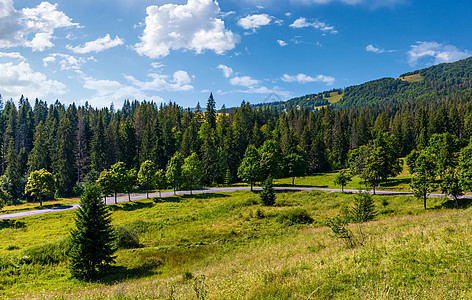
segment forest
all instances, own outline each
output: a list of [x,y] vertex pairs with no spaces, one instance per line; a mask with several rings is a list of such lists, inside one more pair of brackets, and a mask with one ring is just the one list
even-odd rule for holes
[[[201,165],[202,172],[197,185],[209,186],[240,181],[251,183],[264,180],[270,174],[273,178],[299,176],[350,167],[358,155],[383,139],[395,158],[405,157],[415,150],[427,149],[431,142],[439,139],[438,134],[448,134],[455,138],[452,153],[457,153],[468,144],[472,133],[472,90],[468,88],[452,88],[469,84],[471,58],[451,64],[443,64],[415,72],[424,78],[421,84],[395,80],[394,89],[383,88],[391,79],[385,79],[346,89],[341,103],[312,110],[306,107],[297,108],[291,105],[284,112],[272,105],[253,106],[244,100],[240,106],[227,110],[224,105],[218,111],[212,93],[203,110],[198,102],[195,109],[184,108],[175,103],[142,102],[125,100],[121,108],[110,107],[94,108],[87,103],[83,106],[65,105],[58,101],[52,104],[36,99],[33,104],[22,96],[17,105],[14,100],[0,101],[0,158],[1,186],[9,202],[13,203],[19,199],[35,200],[29,195],[25,195],[25,186],[31,172],[44,169],[54,176],[56,196],[67,197],[79,195],[87,182],[97,181],[101,173],[121,161],[127,170],[139,171],[143,163],[149,160],[155,169],[165,172],[172,158],[178,153],[181,162],[195,153],[194,157]],[[395,91],[411,90],[409,86],[418,85],[417,90],[438,80],[444,81],[441,91],[410,98],[401,97],[402,101],[376,101],[377,88],[382,87],[384,100]],[[252,152],[260,163],[261,174],[249,176],[241,165]],[[345,105],[357,94],[362,95],[362,105]],[[186,187],[183,181],[171,186],[175,188]]]

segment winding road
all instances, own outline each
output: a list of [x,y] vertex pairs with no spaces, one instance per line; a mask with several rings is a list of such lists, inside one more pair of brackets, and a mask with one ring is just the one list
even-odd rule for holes
[[[0,215],[0,220],[20,218],[30,216],[78,209],[79,203],[47,209],[33,210],[29,211]],[[214,188],[195,190],[191,192],[194,194],[225,192],[232,192],[237,191],[250,190],[250,187],[230,187],[226,188]],[[275,190],[282,191],[312,191],[312,190],[328,192],[341,192],[341,189],[312,188],[296,187],[274,187]],[[376,195],[406,195],[411,196],[414,194],[407,192],[385,191],[376,191]],[[160,196],[159,193],[149,193],[149,198],[157,197],[169,197],[174,196],[174,192],[162,192]],[[131,201],[146,199],[146,193],[141,194],[131,194]],[[128,201],[128,194],[117,196],[117,203]],[[113,195],[106,198],[106,204],[113,204],[115,203]],[[176,195],[186,195],[190,194],[190,191],[177,191]],[[351,193],[358,193],[359,190],[344,189],[344,192]],[[443,194],[430,194],[429,197],[443,197]],[[263,190],[259,187],[254,187],[254,190]],[[372,191],[361,191],[366,192],[372,193]]]

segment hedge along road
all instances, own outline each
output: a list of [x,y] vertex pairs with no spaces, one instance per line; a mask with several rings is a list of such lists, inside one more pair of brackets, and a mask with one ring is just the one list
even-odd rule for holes
[[[64,211],[77,209],[80,204],[75,204],[71,205],[63,206],[47,209],[43,209],[7,214],[0,215],[0,220],[19,218],[30,216]],[[193,194],[211,193],[220,192],[230,192],[246,190],[250,190],[250,187],[229,187],[227,188],[213,188],[197,190],[192,191]],[[328,192],[342,192],[341,189],[306,188],[290,187],[274,187],[275,190],[280,191],[312,191],[312,190]],[[404,195],[413,196],[413,194],[406,192],[384,191],[376,191],[376,195]],[[174,196],[174,192],[162,192],[160,196],[159,193],[149,193],[149,198],[159,197],[169,197]],[[131,194],[131,200],[139,200],[146,199],[146,193],[141,194]],[[117,196],[117,202],[128,202],[128,194]],[[354,193],[365,192],[372,193],[372,191],[362,191],[345,189],[344,192],[349,193]],[[115,203],[113,195],[106,198],[106,204],[113,204]],[[191,191],[177,191],[175,195],[189,195]],[[430,194],[429,197],[444,197],[444,194]],[[254,187],[254,190],[263,190],[259,187]]]

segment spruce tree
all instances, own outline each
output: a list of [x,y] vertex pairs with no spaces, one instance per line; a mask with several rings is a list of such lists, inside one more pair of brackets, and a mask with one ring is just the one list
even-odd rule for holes
[[262,191],[260,194],[261,201],[263,205],[267,206],[271,206],[275,204],[276,197],[274,189],[272,183],[272,178],[269,176],[266,180]]
[[99,275],[104,271],[106,271],[115,260],[114,254],[115,250],[113,245],[114,241],[113,229],[111,225],[111,218],[107,208],[101,200],[101,191],[97,185],[92,185],[87,187],[81,197],[80,206],[77,211],[75,221],[76,227],[71,232],[71,249],[69,253],[70,265],[71,272],[74,277],[82,279],[92,279]]

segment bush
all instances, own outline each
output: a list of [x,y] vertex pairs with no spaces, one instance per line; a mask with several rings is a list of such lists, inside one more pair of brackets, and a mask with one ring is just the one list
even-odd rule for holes
[[122,226],[119,226],[114,229],[115,235],[115,247],[121,249],[129,249],[138,248],[140,247],[139,240],[139,236],[138,232],[130,228]]
[[267,206],[271,206],[275,204],[276,197],[272,184],[272,178],[269,176],[265,182],[265,186],[264,186],[262,191],[260,194],[261,201],[263,205]]
[[310,215],[305,209],[297,208],[296,209],[288,210],[281,212],[279,216],[278,217],[278,221],[289,226],[296,224],[310,224],[314,222],[314,220]]
[[28,263],[46,265],[59,263],[67,260],[67,255],[71,248],[71,243],[69,238],[65,238],[57,241],[31,247],[23,251],[22,254],[23,257],[27,258],[25,262]]

